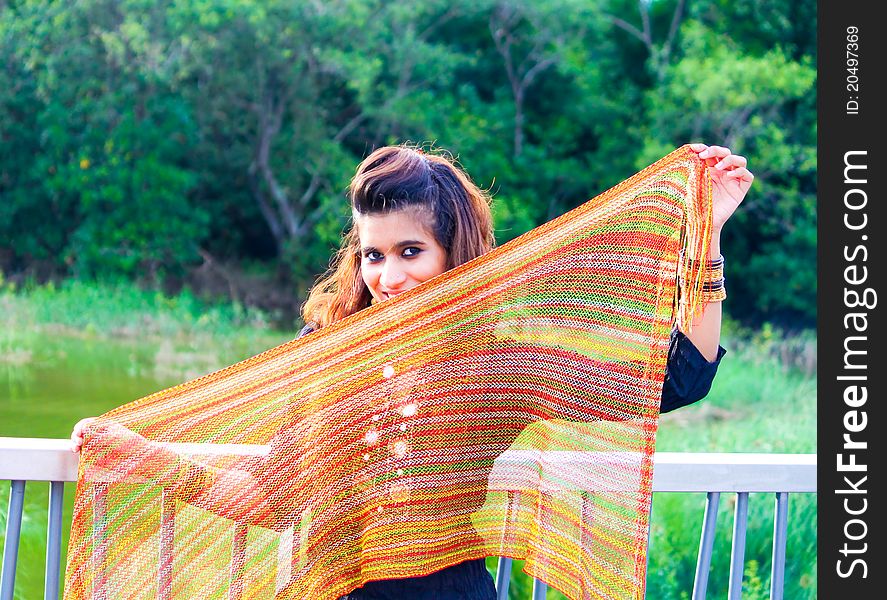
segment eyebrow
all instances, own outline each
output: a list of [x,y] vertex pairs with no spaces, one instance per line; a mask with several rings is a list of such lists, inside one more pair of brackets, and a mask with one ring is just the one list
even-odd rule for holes
[[[399,248],[403,248],[409,246],[427,246],[426,242],[419,240],[405,240],[395,244],[394,247]],[[366,253],[372,251],[378,252],[378,248],[371,246],[366,246],[361,248],[361,253]]]

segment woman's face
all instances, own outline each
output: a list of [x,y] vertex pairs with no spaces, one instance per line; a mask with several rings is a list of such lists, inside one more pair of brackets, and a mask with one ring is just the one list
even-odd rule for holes
[[376,301],[383,301],[408,290],[446,271],[447,254],[444,248],[438,243],[422,218],[421,209],[406,209],[383,214],[357,216],[355,220],[360,243],[361,271],[364,281]]

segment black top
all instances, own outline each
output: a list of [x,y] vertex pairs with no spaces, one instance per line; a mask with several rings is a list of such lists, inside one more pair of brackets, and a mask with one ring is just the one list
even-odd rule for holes
[[[483,558],[463,562],[422,577],[373,581],[341,598],[342,600],[495,600],[496,592],[492,577],[487,570]],[[726,351],[719,346],[715,361],[710,363],[701,354],[692,342],[681,332],[676,329],[672,332],[661,401],[660,412],[665,413],[696,402],[706,396],[710,389],[721,359]],[[315,331],[307,324],[299,333],[298,338]]]

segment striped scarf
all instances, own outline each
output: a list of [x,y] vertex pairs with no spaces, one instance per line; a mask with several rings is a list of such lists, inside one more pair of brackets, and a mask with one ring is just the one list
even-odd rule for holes
[[568,213],[388,301],[370,307],[321,330],[211,374],[129,403],[98,418],[88,429],[82,453],[67,564],[66,599],[210,598],[326,599],[341,596],[371,580],[419,576],[477,557],[504,556],[525,560],[524,571],[574,598],[643,598],[654,442],[670,332],[676,321],[686,328],[698,307],[702,275],[692,266],[709,252],[711,184],[704,164],[685,146]]

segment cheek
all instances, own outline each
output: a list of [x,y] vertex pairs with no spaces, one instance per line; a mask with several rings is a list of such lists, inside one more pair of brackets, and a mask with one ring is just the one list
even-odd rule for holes
[[446,271],[446,256],[440,253],[437,253],[432,256],[428,256],[422,267],[422,281],[425,281],[434,277]]
[[361,276],[365,284],[368,288],[373,289],[377,284],[379,276],[375,269],[370,265],[363,264],[361,267]]

